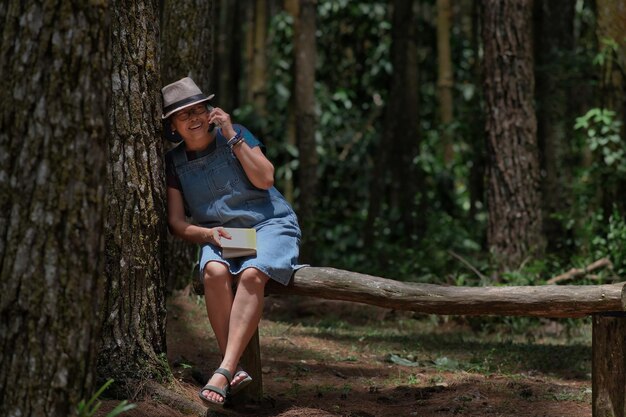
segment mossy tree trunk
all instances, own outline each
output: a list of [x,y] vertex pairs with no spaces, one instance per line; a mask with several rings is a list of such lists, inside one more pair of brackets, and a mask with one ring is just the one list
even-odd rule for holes
[[504,269],[516,269],[529,257],[538,256],[543,251],[544,241],[542,230],[541,197],[539,190],[540,177],[536,131],[537,126],[534,108],[534,69],[531,22],[533,0],[483,0],[483,25],[482,29],[484,48],[484,84],[486,119],[486,136],[488,153],[487,192],[489,218],[488,223],[488,245],[497,265]]
[[70,416],[81,399],[91,395],[97,341],[98,289],[104,263],[102,231],[104,227],[104,179],[106,167],[106,106],[110,95],[108,74],[110,62],[107,52],[108,21],[106,3],[9,0],[0,3],[0,62],[0,234],[0,416]]
[[98,363],[99,377],[116,379],[123,388],[134,388],[125,384],[131,381],[159,378],[167,375],[165,327],[165,287],[166,265],[163,261],[166,238],[164,172],[162,160],[162,142],[157,128],[161,112],[160,90],[158,2],[154,0],[136,1],[117,0],[113,3],[112,32],[112,104],[109,115],[112,132],[109,147],[109,190],[106,237],[106,280],[102,340]]
[[161,54],[161,73],[163,85],[169,84],[181,78],[188,76],[192,77],[198,86],[207,94],[211,93],[212,85],[216,83],[211,79],[214,52],[213,47],[213,25],[216,18],[214,14],[214,2],[205,0],[187,0],[181,1],[163,0]]
[[[164,0],[163,5],[161,52],[161,74],[163,86],[186,76],[191,76],[206,95],[214,92],[211,86],[218,83],[209,79],[213,70],[214,58],[213,43],[214,31],[214,2],[203,0],[188,0],[184,1]],[[191,273],[197,260],[197,246],[168,235],[166,257],[169,273],[167,277],[167,285],[168,291],[184,288],[191,279],[198,279]],[[219,95],[212,104],[222,106]],[[165,147],[169,147],[170,143],[165,143]]]

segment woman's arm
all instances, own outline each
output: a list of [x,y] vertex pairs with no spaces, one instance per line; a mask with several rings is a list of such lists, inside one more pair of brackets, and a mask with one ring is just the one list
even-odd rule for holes
[[[259,147],[250,148],[250,146],[243,140],[233,147],[233,151],[240,162],[248,178],[255,187],[262,189],[268,189],[272,187],[274,183],[274,166],[265,156]],[[215,108],[211,111],[208,122],[217,124],[222,129],[222,133],[227,140],[234,137],[236,133],[232,125],[229,114],[225,113],[221,108]]]
[[240,162],[248,178],[255,187],[266,190],[272,187],[274,183],[274,166],[265,156],[262,152],[259,146],[252,148],[243,140],[232,149],[234,153]]
[[221,247],[220,238],[222,236],[228,238],[232,237],[222,227],[208,228],[194,225],[187,222],[185,215],[183,197],[181,193],[178,189],[171,187],[167,187],[168,225],[172,234],[185,240],[196,244],[211,243]]

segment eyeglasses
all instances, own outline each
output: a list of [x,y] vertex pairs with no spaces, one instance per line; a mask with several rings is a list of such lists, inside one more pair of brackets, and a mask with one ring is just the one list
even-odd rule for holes
[[205,105],[200,105],[202,106],[197,106],[187,110],[177,112],[174,116],[178,121],[185,121],[189,119],[194,115],[200,115],[205,113],[208,111]]

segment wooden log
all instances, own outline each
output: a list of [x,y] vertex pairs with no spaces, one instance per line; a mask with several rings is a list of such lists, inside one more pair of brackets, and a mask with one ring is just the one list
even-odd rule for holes
[[261,359],[259,332],[257,329],[247,346],[240,360],[242,367],[253,379],[251,383],[234,397],[233,400],[236,403],[246,404],[251,402],[258,403],[262,400],[262,382]]
[[613,316],[599,314],[593,316],[592,369],[592,417],[626,417],[626,315],[622,314]]
[[430,314],[449,315],[481,315],[526,316],[564,318],[574,318],[602,312],[625,311],[626,297],[623,293],[624,283],[607,285],[565,286],[518,286],[460,287],[402,282],[338,269],[321,267],[306,267],[297,271],[289,285],[285,286],[272,282],[268,283],[266,294],[293,294],[327,299],[351,301],[388,308],[413,311]]

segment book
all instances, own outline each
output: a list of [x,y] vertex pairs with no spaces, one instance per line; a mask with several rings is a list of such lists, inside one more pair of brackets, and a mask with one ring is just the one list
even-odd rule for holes
[[231,235],[232,239],[228,239],[225,237],[221,237],[220,241],[222,248],[222,255],[224,259],[256,255],[256,230],[252,228],[231,228],[225,227],[224,230]]

